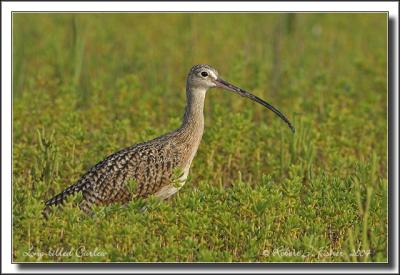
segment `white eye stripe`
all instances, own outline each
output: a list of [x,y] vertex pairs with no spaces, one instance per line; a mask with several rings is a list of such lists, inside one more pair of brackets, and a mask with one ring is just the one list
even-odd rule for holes
[[213,79],[217,79],[217,76],[214,72],[210,71],[209,75],[210,73],[210,75]]
[[198,72],[198,76],[204,78],[211,77],[212,79],[216,79],[218,78],[216,73],[210,70],[205,70]]

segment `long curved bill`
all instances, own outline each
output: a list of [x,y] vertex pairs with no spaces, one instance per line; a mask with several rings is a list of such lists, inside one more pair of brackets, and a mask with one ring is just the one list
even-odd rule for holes
[[219,78],[218,78],[213,82],[217,85],[216,86],[236,93],[244,97],[246,97],[260,104],[269,109],[282,119],[289,127],[294,134],[295,130],[295,129],[289,120],[280,111],[270,104],[256,96],[240,88],[235,86],[224,80]]

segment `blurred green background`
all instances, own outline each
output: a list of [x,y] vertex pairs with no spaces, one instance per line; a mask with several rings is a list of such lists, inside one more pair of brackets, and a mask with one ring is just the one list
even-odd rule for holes
[[[387,261],[387,15],[383,13],[369,14],[324,13],[190,14],[147,13],[111,14],[13,13],[13,259],[18,262],[55,261],[125,261],[264,262]],[[205,110],[206,125],[202,143],[192,165],[190,179],[178,194],[166,202],[159,202],[153,198],[131,202],[127,207],[113,206],[99,208],[96,217],[86,218],[76,206],[78,195],[45,222],[40,214],[44,201],[76,181],[84,171],[116,150],[158,136],[179,127],[185,106],[185,79],[191,65],[205,63],[217,68],[223,78],[265,99],[286,114],[297,128],[294,136],[286,125],[269,111],[254,103],[219,89],[211,90],[207,96]],[[106,252],[105,256],[61,256],[48,253],[61,248],[68,251],[82,246]],[[148,205],[148,212],[139,212],[144,203]]]

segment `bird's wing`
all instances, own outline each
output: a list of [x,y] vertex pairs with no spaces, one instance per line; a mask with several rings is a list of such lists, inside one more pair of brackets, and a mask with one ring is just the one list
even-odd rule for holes
[[101,172],[101,179],[98,179],[96,184],[93,190],[101,201],[105,201],[121,196],[120,192],[125,192],[126,183],[131,180],[135,180],[137,184],[136,190],[130,190],[135,196],[144,197],[155,193],[164,186],[170,183],[172,174],[175,167],[179,165],[179,156],[177,151],[171,149],[168,145],[162,144],[142,144],[128,150],[122,152],[114,157],[109,159],[106,163],[102,165]]

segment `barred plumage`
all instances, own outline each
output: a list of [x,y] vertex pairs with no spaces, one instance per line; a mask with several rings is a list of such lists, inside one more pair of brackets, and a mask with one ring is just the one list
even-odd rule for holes
[[[94,166],[75,183],[67,188],[62,192],[46,202],[43,213],[47,218],[51,206],[62,204],[66,198],[78,192],[82,192],[84,198],[79,207],[86,213],[90,213],[93,204],[101,205],[105,205],[118,202],[123,203],[129,202],[134,197],[146,197],[151,194],[154,194],[165,186],[172,185],[174,169],[178,169],[186,159],[182,154],[186,153],[185,146],[181,144],[177,144],[177,139],[182,139],[182,128],[181,130],[161,137],[148,142],[129,147],[113,154],[108,157]],[[136,180],[137,184],[137,189],[135,193],[131,193],[127,188],[126,183],[130,180]]]
[[[207,65],[195,65],[190,71],[187,78],[186,93],[187,103],[182,124],[180,128],[172,132],[147,142],[128,147],[109,156],[94,166],[75,183],[46,202],[43,214],[47,218],[52,206],[62,204],[69,196],[82,191],[83,199],[79,207],[86,213],[91,213],[93,204],[104,205],[118,202],[125,203],[136,197],[146,197],[152,194],[163,199],[168,198],[179,190],[185,182],[193,159],[200,143],[204,128],[204,121],[203,112],[205,96],[208,89],[214,87],[220,87],[234,92],[251,99],[270,109],[283,119],[293,131],[294,129],[285,116],[269,104],[257,97],[219,78],[216,70]],[[129,190],[126,184],[129,180],[137,181],[137,190]]]

